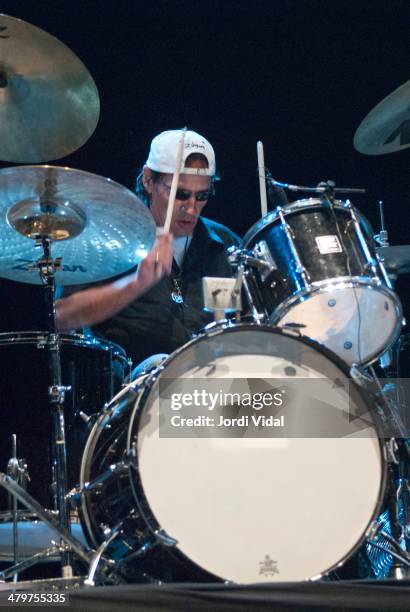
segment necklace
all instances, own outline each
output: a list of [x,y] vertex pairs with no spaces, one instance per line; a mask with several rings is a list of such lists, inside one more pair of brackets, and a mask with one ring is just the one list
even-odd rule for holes
[[179,280],[178,278],[174,278],[172,279],[173,285],[173,289],[171,293],[171,298],[174,302],[178,304],[182,304],[184,301],[184,299],[182,295],[181,288],[179,284]]
[[182,268],[185,257],[187,250],[189,237],[187,236],[186,238],[183,255],[182,257],[181,264],[179,267],[179,274],[172,278],[172,282],[173,286],[171,294],[171,298],[175,303],[180,304],[184,304],[184,299],[182,294],[180,282],[181,282]]

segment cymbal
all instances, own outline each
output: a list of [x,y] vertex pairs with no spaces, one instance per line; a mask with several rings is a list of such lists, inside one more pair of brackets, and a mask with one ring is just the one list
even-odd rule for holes
[[394,91],[375,106],[362,121],[357,130],[354,136],[354,146],[359,152],[369,155],[378,155],[385,154],[402,150],[410,146],[410,79]]
[[56,273],[56,283],[63,285],[76,285],[101,281],[126,272],[139,263],[151,247],[155,239],[156,226],[150,211],[136,195],[125,187],[107,178],[72,168],[45,165],[12,167],[0,170],[0,277],[32,284],[42,284],[37,268],[30,272],[30,266],[42,256],[42,249],[36,246],[36,237],[47,235],[52,239],[51,254],[53,258],[62,257],[62,270]]
[[99,118],[100,106],[98,93],[95,83],[84,65],[70,49],[55,37],[28,23],[0,13],[0,160],[16,163],[38,163],[61,158],[75,151],[87,141],[95,130]]
[[394,275],[406,274],[410,274],[410,245],[397,245],[393,246],[381,247],[376,248],[376,253],[381,257],[388,272]]

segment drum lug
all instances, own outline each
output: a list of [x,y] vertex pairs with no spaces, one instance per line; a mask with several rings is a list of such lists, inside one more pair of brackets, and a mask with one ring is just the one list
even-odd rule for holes
[[385,283],[389,289],[393,290],[393,286],[391,282],[386,269],[383,261],[378,253],[376,253],[376,259],[378,263],[380,269],[382,273],[383,278],[385,282]]
[[359,386],[363,387],[367,387],[373,383],[374,381],[373,377],[362,367],[355,363],[350,369],[350,376]]
[[92,417],[88,415],[82,411],[81,410],[78,412],[78,416],[87,424],[91,421]]
[[65,400],[65,394],[71,391],[73,387],[69,386],[57,385],[53,385],[48,387],[48,393],[50,397],[52,403],[63,404]]
[[138,470],[138,458],[137,447],[135,442],[132,442],[131,447],[127,450],[126,454],[126,458],[127,458],[125,462],[121,462],[128,468],[129,467],[133,467],[137,472]]
[[361,248],[366,261],[366,269],[371,270],[373,276],[376,280],[378,277],[376,267],[378,262],[371,255],[369,247],[366,241],[359,222],[353,207],[349,201],[347,201],[347,207],[350,213],[356,235],[358,239]]
[[79,501],[83,495],[83,494],[97,490],[102,487],[105,482],[109,480],[114,476],[118,476],[127,471],[131,464],[134,465],[134,459],[127,461],[121,461],[114,464],[110,465],[108,469],[97,478],[92,481],[84,483],[83,487],[76,487],[69,492],[66,497],[70,501],[75,503]]
[[278,269],[275,261],[272,255],[269,250],[266,240],[261,240],[253,247],[252,252],[252,256],[265,265],[264,266],[260,265],[259,268],[259,272],[262,282],[266,281],[270,274],[274,271]]
[[295,237],[293,233],[292,229],[286,221],[281,207],[277,207],[278,214],[281,222],[281,226],[286,236],[291,251],[296,263],[296,270],[301,276],[303,282],[306,288],[308,288],[311,279],[306,269],[303,265],[294,241]]
[[390,439],[386,441],[386,447],[387,451],[388,459],[389,462],[394,464],[397,465],[399,464],[399,459],[398,454],[399,448],[397,442],[395,438],[390,438]]

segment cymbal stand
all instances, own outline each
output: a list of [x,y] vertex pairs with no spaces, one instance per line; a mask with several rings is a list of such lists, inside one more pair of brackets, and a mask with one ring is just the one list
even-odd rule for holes
[[[50,512],[46,510],[8,475],[0,473],[0,485],[21,502],[54,530],[60,537],[60,545],[55,548],[60,553],[62,573],[62,578],[70,578],[73,574],[71,562],[73,551],[88,563],[90,559],[89,554],[70,533],[69,507],[66,499],[67,489],[67,467],[64,414],[64,406],[65,394],[70,388],[62,385],[61,376],[60,345],[60,336],[57,330],[55,311],[55,274],[61,265],[61,260],[57,259],[53,261],[51,254],[51,237],[40,236],[37,240],[37,245],[43,248],[43,256],[31,268],[39,270],[40,275],[44,289],[44,295],[47,319],[47,329],[48,333],[46,347],[48,360],[48,395],[52,426],[52,445],[51,450],[52,472],[52,485],[54,508],[58,513],[58,520],[51,518]],[[0,575],[1,579],[15,574],[36,562],[35,559],[16,564]],[[47,556],[48,550],[43,553],[34,557]]]
[[[61,260],[52,261],[51,252],[51,239],[47,237],[40,237],[37,242],[43,249],[44,255],[37,263],[44,289],[48,336],[46,345],[48,366],[49,382],[48,394],[52,419],[52,458],[53,492],[55,509],[58,510],[59,526],[70,532],[69,510],[66,497],[68,487],[67,478],[67,464],[64,413],[65,393],[71,389],[62,385],[61,374],[60,343],[60,337],[57,331],[55,305],[55,274],[61,265]],[[67,577],[72,577],[71,553],[64,550],[61,555],[62,576]]]
[[385,227],[384,212],[384,206],[383,201],[379,201],[379,209],[381,224],[381,228],[379,234],[374,234],[374,240],[382,247],[389,247],[388,232]]

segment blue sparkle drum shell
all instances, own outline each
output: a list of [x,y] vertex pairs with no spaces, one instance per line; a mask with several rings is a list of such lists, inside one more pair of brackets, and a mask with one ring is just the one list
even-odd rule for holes
[[[261,249],[268,253],[268,259],[273,269],[267,276],[258,270],[249,270],[249,282],[253,299],[258,309],[273,325],[296,327],[305,335],[319,342],[334,352],[350,365],[356,363],[368,365],[377,359],[399,337],[402,321],[402,309],[399,299],[389,285],[387,274],[377,257],[366,219],[348,203],[336,201],[330,209],[317,197],[298,201],[270,213],[253,226],[244,237],[242,247],[251,252],[256,252]],[[355,224],[353,213],[359,223]]]

